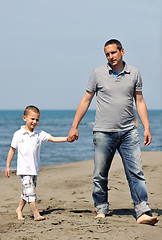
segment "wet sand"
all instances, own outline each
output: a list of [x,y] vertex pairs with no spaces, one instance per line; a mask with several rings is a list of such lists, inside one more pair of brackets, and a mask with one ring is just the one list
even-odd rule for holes
[[12,171],[10,180],[4,177],[4,172],[0,172],[0,236],[0,240],[4,240],[8,239],[15,240],[31,240],[42,239],[49,240],[54,239],[75,240],[82,239],[86,240],[90,239],[133,240],[150,240],[154,239],[158,240],[162,240],[162,152],[142,152],[143,167],[144,173],[147,180],[147,186],[149,202],[153,215],[159,217],[159,222],[154,226],[137,224],[136,221],[129,190],[119,155],[115,156],[109,175],[109,192],[110,212],[105,219],[94,219],[95,215],[92,197],[91,195],[93,167],[93,160],[90,160],[62,165],[58,165],[40,168],[37,185],[37,195],[38,199],[37,204],[40,214],[47,218],[46,220],[38,222],[34,221],[29,206],[25,206],[23,213],[25,220],[24,222],[18,221],[15,211],[18,205],[19,199],[21,192],[21,182],[19,176],[16,176],[15,171]]

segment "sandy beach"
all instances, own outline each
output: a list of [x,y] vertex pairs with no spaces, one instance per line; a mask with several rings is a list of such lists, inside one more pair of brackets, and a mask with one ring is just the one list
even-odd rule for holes
[[150,240],[154,239],[158,240],[162,240],[162,152],[142,152],[143,167],[144,173],[147,180],[147,186],[149,202],[151,208],[154,215],[158,216],[159,222],[154,226],[136,224],[135,216],[128,186],[119,155],[115,156],[109,175],[109,192],[110,212],[105,219],[94,219],[95,215],[92,197],[91,195],[93,167],[93,160],[90,160],[62,165],[58,165],[40,168],[40,175],[38,176],[37,191],[37,195],[38,199],[37,204],[40,214],[47,218],[46,220],[38,222],[34,221],[29,206],[25,206],[23,213],[26,221],[22,222],[18,221],[15,211],[18,205],[21,189],[21,184],[19,176],[16,176],[15,171],[12,171],[10,179],[4,178],[4,172],[0,172],[0,191],[1,195],[0,200],[0,240],[4,240],[8,239],[15,240],[30,240],[43,239],[47,240],[54,239],[75,240],[82,239],[86,240],[91,239],[101,239],[121,240],[125,239],[132,240]]

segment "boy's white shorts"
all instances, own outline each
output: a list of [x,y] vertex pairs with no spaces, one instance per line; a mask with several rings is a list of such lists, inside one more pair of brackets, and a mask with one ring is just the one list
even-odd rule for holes
[[36,190],[37,176],[25,175],[21,175],[20,178],[21,176],[22,186],[22,193],[21,197],[27,202],[35,202],[37,199],[36,193],[35,190]]

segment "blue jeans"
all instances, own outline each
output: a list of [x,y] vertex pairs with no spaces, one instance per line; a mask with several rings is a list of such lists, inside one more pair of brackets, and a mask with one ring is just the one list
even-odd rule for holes
[[94,132],[94,168],[93,179],[92,194],[97,213],[108,213],[109,208],[108,197],[108,174],[114,155],[117,149],[121,157],[128,182],[137,218],[143,214],[150,211],[150,209],[147,200],[148,202],[146,187],[146,181],[142,169],[142,164],[140,146],[138,134],[136,127],[130,130],[119,132]]

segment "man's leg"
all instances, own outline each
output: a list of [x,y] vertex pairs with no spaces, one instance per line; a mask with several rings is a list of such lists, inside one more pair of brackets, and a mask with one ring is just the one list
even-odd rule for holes
[[108,206],[109,208],[108,199],[108,186],[107,188],[108,180],[108,172],[116,149],[113,137],[112,138],[111,134],[100,132],[95,132],[94,135],[94,170],[93,177],[92,194],[94,201],[94,202],[96,209],[97,217],[105,217],[105,214],[108,213]]
[[154,224],[158,221],[156,217],[151,217],[146,213],[150,213],[151,209],[149,208],[148,201],[146,186],[146,180],[145,180],[142,168],[142,164],[140,146],[139,140],[138,133],[136,128],[126,132],[121,133],[121,143],[119,149],[118,149],[120,154],[122,158],[123,163],[126,175],[129,185],[133,202],[134,202],[134,206],[136,214],[137,222],[140,223]]

